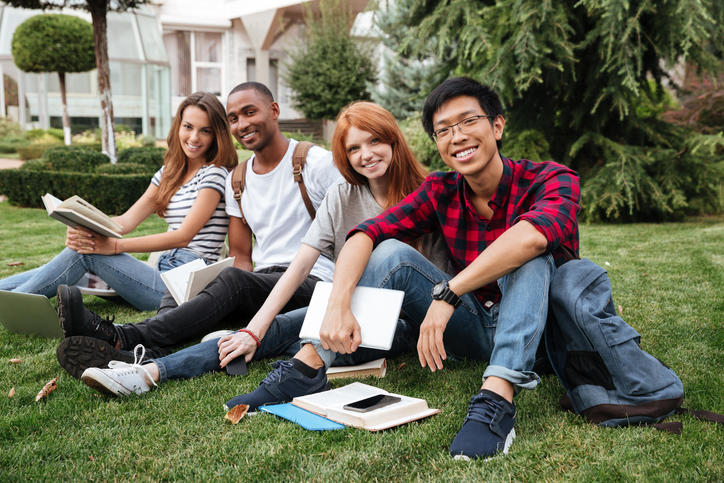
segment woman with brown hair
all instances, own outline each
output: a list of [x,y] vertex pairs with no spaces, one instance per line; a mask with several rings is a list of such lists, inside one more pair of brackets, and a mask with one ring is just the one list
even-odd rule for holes
[[[165,288],[159,273],[199,258],[209,263],[217,259],[227,233],[228,223],[223,197],[226,177],[238,161],[231,137],[224,107],[213,94],[198,92],[187,97],[180,105],[174,118],[167,140],[169,148],[164,158],[164,165],[156,172],[144,194],[122,215],[113,218],[123,229],[120,234],[130,233],[144,220],[154,213],[163,218],[170,228],[166,232],[130,238],[109,238],[81,227],[67,229],[66,248],[50,262],[38,268],[0,280],[0,290],[40,294],[52,297],[61,285],[75,285],[87,271],[97,275],[129,303],[141,310],[153,310],[158,308]],[[149,252],[167,250],[160,258],[157,266],[153,267],[133,257],[127,253]]]

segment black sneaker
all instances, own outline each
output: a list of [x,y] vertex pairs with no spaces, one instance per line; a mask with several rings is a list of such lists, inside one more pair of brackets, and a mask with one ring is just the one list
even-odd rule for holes
[[472,398],[469,407],[468,412],[462,427],[455,437],[449,449],[451,455],[456,459],[464,460],[490,457],[499,453],[507,454],[515,435],[514,425],[516,417],[515,405],[509,402],[499,395],[489,390],[483,390]]
[[110,361],[115,360],[131,363],[134,363],[134,356],[132,352],[117,349],[106,341],[86,336],[73,336],[64,339],[58,347],[56,353],[58,361],[62,367],[74,377],[79,379],[85,370],[90,367],[107,368]]
[[60,324],[65,338],[73,336],[88,336],[105,341],[113,346],[117,345],[118,339],[118,335],[113,322],[113,318],[109,319],[103,318],[83,306],[82,294],[76,286],[59,285],[57,293],[57,308]]
[[306,376],[293,366],[292,361],[274,361],[273,369],[253,392],[237,396],[226,402],[224,406],[227,411],[240,404],[249,404],[249,412],[253,412],[260,406],[267,404],[289,402],[295,397],[329,390],[330,386],[326,377],[326,371],[324,367],[319,369],[315,377],[311,378]]

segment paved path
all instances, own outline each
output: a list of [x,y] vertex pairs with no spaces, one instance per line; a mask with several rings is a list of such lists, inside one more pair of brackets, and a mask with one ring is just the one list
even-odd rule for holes
[[25,161],[14,159],[12,159],[0,158],[0,169],[8,169],[17,168],[21,166],[24,162]]

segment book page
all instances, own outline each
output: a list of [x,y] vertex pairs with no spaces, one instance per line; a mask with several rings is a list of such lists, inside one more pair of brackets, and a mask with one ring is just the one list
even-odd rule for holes
[[161,277],[166,286],[174,298],[178,305],[180,305],[185,301],[184,296],[186,292],[190,274],[194,271],[206,267],[205,262],[201,259],[195,259],[195,260],[167,271],[161,273]]
[[294,398],[292,402],[298,406],[321,415],[325,416],[330,408],[338,407],[340,410],[343,405],[362,399],[379,394],[388,394],[387,391],[361,383],[356,382],[343,387],[331,390],[300,397]]
[[185,294],[184,301],[187,301],[194,297],[206,287],[211,281],[215,279],[222,270],[227,267],[233,266],[235,257],[228,257],[211,264],[200,268],[190,273],[188,284],[184,293]]
[[104,213],[88,202],[76,195],[75,195],[60,203],[59,207],[72,210],[80,214],[113,231],[120,232],[123,228]]

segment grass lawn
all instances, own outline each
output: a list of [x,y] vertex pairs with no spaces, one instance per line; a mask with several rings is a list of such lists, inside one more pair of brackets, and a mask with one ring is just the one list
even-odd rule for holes
[[[470,362],[447,362],[443,371],[433,374],[419,367],[415,354],[390,361],[386,378],[366,381],[390,391],[426,398],[431,406],[443,409],[440,415],[378,434],[354,429],[315,433],[269,415],[247,417],[234,427],[224,422],[222,404],[230,397],[254,389],[268,371],[267,364],[253,363],[246,379],[216,373],[188,381],[172,381],[147,395],[118,400],[104,398],[64,372],[54,357],[58,341],[14,335],[0,328],[0,481],[41,480],[162,480],[325,481],[416,480],[420,481],[545,480],[685,480],[724,481],[724,428],[683,415],[670,418],[684,423],[680,437],[649,428],[602,429],[557,408],[562,389],[554,376],[546,376],[538,389],[521,393],[516,399],[518,409],[517,438],[508,456],[483,462],[457,462],[448,457],[447,448],[464,417],[470,396],[478,390],[484,365]],[[623,317],[641,333],[643,347],[675,369],[684,382],[687,407],[724,412],[724,217],[670,224],[589,225],[581,227],[581,253],[607,269],[613,282],[615,303],[623,308]],[[39,265],[63,248],[64,227],[40,210],[16,208],[0,202],[0,278]],[[139,321],[149,315],[123,305],[88,296],[87,306],[102,314],[116,314],[118,322]],[[58,388],[45,402],[35,403],[33,398],[47,380],[58,376]],[[143,233],[162,229],[162,221],[154,219],[141,226]],[[22,364],[7,363],[13,357],[22,358]],[[5,397],[12,386],[17,391],[13,398]],[[22,261],[23,267],[8,267],[8,263]]]

